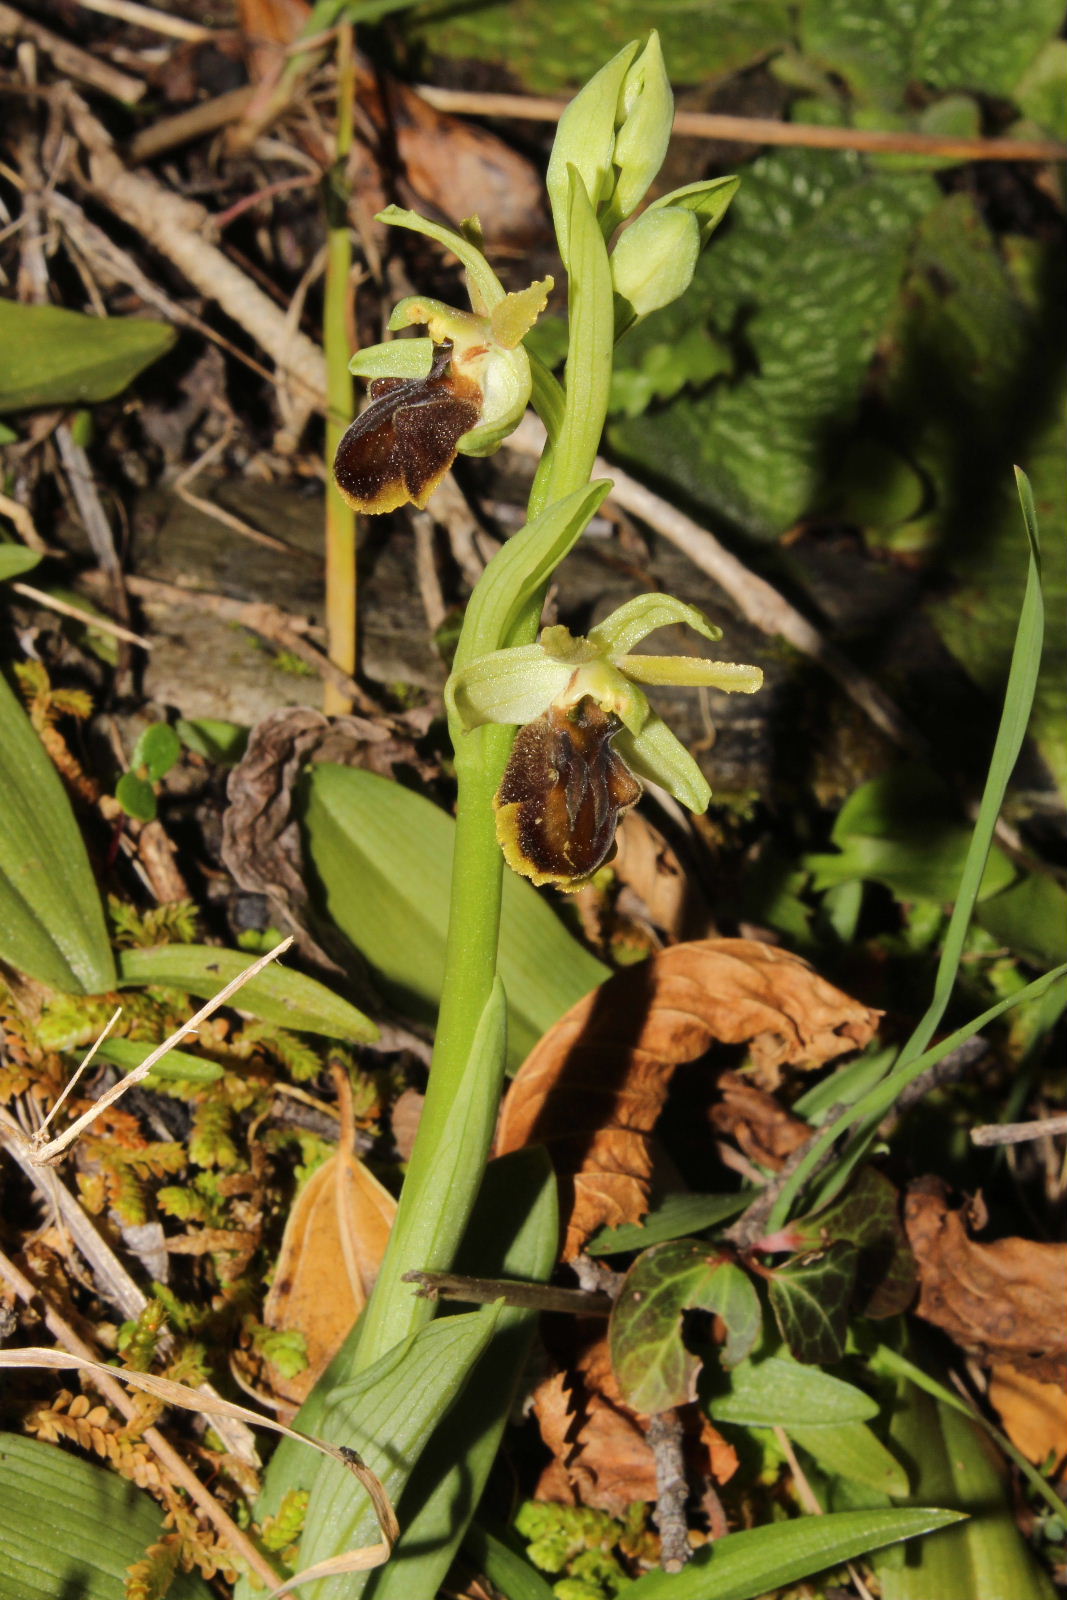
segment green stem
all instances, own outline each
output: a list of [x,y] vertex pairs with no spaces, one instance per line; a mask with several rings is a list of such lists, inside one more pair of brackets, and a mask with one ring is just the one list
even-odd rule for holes
[[[484,1168],[503,1077],[488,1061],[478,1061],[475,1045],[495,984],[502,886],[503,862],[496,835],[493,801],[507,763],[515,729],[489,725],[467,734],[453,728],[458,794],[449,924],[441,1005],[426,1100],[390,1240],[374,1292],[359,1324],[356,1370],[361,1372],[434,1315],[433,1303],[419,1297],[405,1275],[416,1270],[447,1271],[464,1232]],[[559,431],[548,474],[539,474],[534,510],[562,500],[587,485],[606,417],[613,348],[613,317],[610,271],[604,242],[580,180],[572,191],[571,347],[562,415],[557,388],[548,380],[542,386]],[[517,621],[504,625],[509,609],[499,588],[502,569],[509,595],[517,602],[533,572],[519,560],[524,534],[517,534],[501,556],[515,558],[487,573],[469,606],[456,664],[504,646],[534,641],[549,579],[521,606]],[[479,1113],[472,1118],[486,1138],[456,1138],[453,1114],[460,1094],[480,1095]],[[475,1064],[484,1075],[480,1089],[464,1076]],[[490,607],[477,602],[491,591],[495,601]]]
[[[342,23],[337,38],[337,137],[335,165],[327,180],[327,233],[324,312],[324,343],[327,365],[326,457],[329,464],[355,411],[354,382],[350,374],[349,301],[352,257],[348,213],[347,163],[353,136],[355,82],[353,27]],[[325,544],[326,554],[326,620],[329,658],[350,676],[354,676],[357,662],[356,514],[339,493],[332,472],[327,471]],[[324,710],[329,714],[343,714],[351,710],[351,700],[328,681],[324,688]]]

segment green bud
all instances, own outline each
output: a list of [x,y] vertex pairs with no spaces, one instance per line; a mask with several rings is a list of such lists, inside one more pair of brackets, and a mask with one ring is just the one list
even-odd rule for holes
[[645,48],[628,72],[623,86],[620,125],[615,139],[614,158],[617,180],[609,206],[600,219],[606,237],[638,207],[657,175],[665,157],[673,124],[674,101],[657,32],[652,30]]
[[614,160],[617,128],[624,114],[622,110],[627,76],[639,48],[639,41],[631,41],[586,84],[561,115],[548,167],[546,181],[560,253],[564,263],[568,264],[569,216],[570,194],[568,168],[573,165],[580,177],[596,214],[608,202],[615,188]]
[[616,309],[616,338],[636,320],[672,302],[685,292],[691,282],[700,251],[700,227],[696,216],[689,210],[667,208],[647,211],[622,233],[610,258],[613,288],[621,303]]

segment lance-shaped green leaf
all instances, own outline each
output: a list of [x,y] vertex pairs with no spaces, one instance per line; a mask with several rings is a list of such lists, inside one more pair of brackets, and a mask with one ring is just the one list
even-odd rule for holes
[[[102,1466],[80,1459],[58,1446],[15,1434],[0,1434],[0,1597],[12,1600],[118,1600],[131,1565],[144,1559],[149,1547],[160,1539],[164,1530],[162,1509],[143,1491]],[[198,1574],[177,1573],[166,1591],[170,1600],[212,1600],[212,1591]]]
[[[273,963],[235,993],[230,1004],[275,1025],[355,1043],[371,1041],[379,1036],[376,1025],[354,1006],[316,980]],[[253,964],[255,957],[210,946],[172,944],[119,952],[119,982],[122,987],[156,985],[173,987],[206,1000]]]
[[[933,1508],[853,1511],[806,1517],[730,1534],[701,1549],[680,1573],[651,1572],[626,1588],[626,1600],[738,1600],[753,1600],[874,1550],[941,1529],[961,1520],[959,1513]],[[939,1590],[926,1590],[922,1600],[942,1599]],[[1008,1590],[1003,1595],[1028,1592]]]
[[703,1240],[676,1240],[645,1250],[628,1272],[610,1316],[609,1337],[612,1366],[625,1401],[642,1412],[655,1413],[694,1399],[701,1362],[683,1343],[682,1314],[686,1309],[717,1313],[726,1327],[726,1341],[720,1357],[723,1367],[733,1367],[751,1352],[761,1333],[761,1314],[758,1297],[749,1277],[729,1256]]
[[831,1363],[840,1359],[844,1349],[849,1308],[855,1284],[859,1252],[853,1244],[836,1241],[826,1248],[800,1255],[768,1276],[770,1302],[783,1337],[796,1359],[811,1363]]
[[49,305],[32,305],[0,298],[0,348],[5,352],[0,374],[0,412],[43,406],[85,405],[115,396],[145,368],[174,345],[177,332],[167,324],[135,317],[101,318]]
[[859,1388],[821,1370],[779,1355],[741,1362],[731,1373],[715,1380],[715,1391],[702,1402],[714,1421],[757,1427],[784,1426],[790,1433],[796,1428],[839,1425],[870,1420],[878,1414],[878,1403]]
[[867,1423],[850,1423],[793,1428],[788,1431],[792,1440],[810,1455],[824,1472],[895,1498],[906,1496],[910,1488],[906,1470]]
[[115,986],[115,970],[101,902],[77,824],[59,776],[13,692],[0,675],[0,955],[15,968],[56,989],[72,993],[99,993]]
[[41,559],[41,553],[27,549],[22,545],[0,543],[0,581],[17,578],[37,565]]

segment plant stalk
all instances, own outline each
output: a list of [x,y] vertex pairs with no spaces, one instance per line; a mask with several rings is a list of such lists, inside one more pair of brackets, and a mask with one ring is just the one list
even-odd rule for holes
[[[355,409],[354,383],[348,367],[351,356],[349,289],[352,263],[351,239],[348,221],[348,158],[352,144],[354,124],[355,78],[354,29],[342,22],[337,35],[337,128],[335,161],[326,183],[327,234],[324,309],[324,343],[327,365],[326,463],[331,463]],[[336,487],[332,471],[327,471],[325,538],[326,556],[326,618],[329,658],[350,677],[355,675],[357,660],[357,613],[356,516]],[[331,716],[351,712],[351,699],[329,680],[324,685],[323,709]]]

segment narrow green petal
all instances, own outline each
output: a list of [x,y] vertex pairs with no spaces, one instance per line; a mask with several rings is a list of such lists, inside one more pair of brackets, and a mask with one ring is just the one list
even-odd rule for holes
[[409,210],[391,205],[377,215],[377,220],[390,225],[401,226],[430,237],[450,250],[459,258],[466,270],[473,308],[480,314],[486,314],[505,297],[504,288],[481,251],[460,233],[428,220]]
[[624,729],[615,737],[614,748],[638,778],[658,784],[694,813],[703,813],[707,808],[712,792],[697,763],[658,714],[652,711],[640,733],[635,736]]
[[683,656],[622,655],[613,657],[614,664],[630,678],[644,683],[696,687],[709,687],[728,692],[754,693],[763,685],[763,671],[757,667]]
[[351,357],[349,371],[357,376],[370,379],[386,376],[418,379],[428,377],[432,368],[434,349],[433,339],[426,338],[397,339],[364,348]]
[[468,730],[486,723],[524,724],[542,715],[555,698],[565,690],[573,674],[573,669],[550,660],[537,644],[499,651],[482,657],[449,678],[445,695],[448,711]]
[[605,648],[612,657],[628,654],[647,635],[658,628],[681,623],[689,626],[709,640],[716,641],[721,637],[721,630],[711,623],[699,610],[667,594],[655,593],[638,596],[625,603],[590,631],[589,637]]

